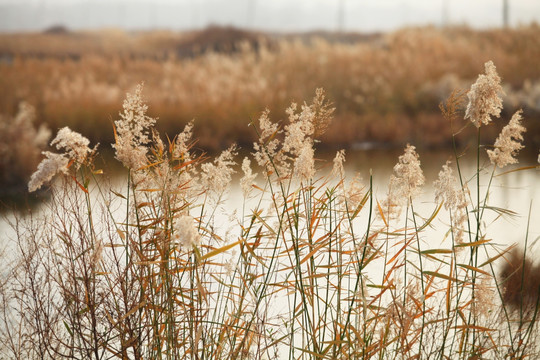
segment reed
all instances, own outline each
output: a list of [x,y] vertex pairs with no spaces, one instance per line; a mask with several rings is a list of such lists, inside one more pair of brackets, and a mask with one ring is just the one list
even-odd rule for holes
[[[57,151],[49,152],[30,180],[30,190],[38,189],[58,174],[42,216],[33,216],[13,222],[16,234],[0,282],[0,352],[6,358],[161,359],[387,358],[472,359],[534,358],[539,356],[536,279],[526,280],[533,267],[526,256],[496,244],[483,224],[491,214],[511,213],[488,204],[493,175],[505,176],[497,166],[516,156],[524,129],[515,117],[490,149],[492,165],[484,167],[479,160],[475,174],[464,174],[459,164],[465,154],[457,153],[453,161],[445,164],[436,182],[432,211],[426,214],[417,212],[417,196],[425,181],[416,147],[408,145],[393,170],[387,195],[380,197],[374,193],[371,174],[365,183],[344,173],[345,151],[337,152],[331,170],[315,160],[315,149],[324,131],[330,128],[334,110],[321,89],[309,103],[289,105],[285,124],[272,121],[269,109],[250,125],[256,136],[252,154],[242,160],[240,186],[243,205],[235,211],[224,207],[237,167],[237,148],[233,145],[212,160],[195,149],[191,122],[177,137],[162,139],[143,99],[142,85],[124,99],[123,110],[114,125],[114,156],[124,167],[124,184],[107,184],[103,171],[94,167],[97,150],[85,137],[67,128],[61,129],[51,143]],[[500,79],[491,61],[469,92],[465,126],[477,132],[479,141],[472,155],[480,159],[482,126],[500,113]],[[455,93],[442,107],[444,117],[456,127],[464,94]],[[441,223],[449,224],[441,233],[432,230]],[[517,303],[517,294],[527,293],[526,301]]]
[[[540,91],[540,74],[536,60],[540,55],[540,27],[532,25],[513,29],[479,31],[466,28],[410,28],[366,38],[354,33],[343,39],[325,34],[278,36],[251,33],[239,38],[225,32],[225,44],[244,39],[235,52],[212,51],[186,56],[181,49],[207,46],[215,36],[208,32],[200,34],[159,32],[134,34],[109,31],[59,34],[12,34],[0,36],[0,53],[12,60],[0,61],[0,113],[13,114],[22,98],[35,106],[38,120],[53,129],[68,126],[96,142],[108,143],[114,141],[110,126],[125,93],[134,91],[136,85],[144,81],[151,116],[159,117],[158,129],[163,133],[176,134],[194,118],[197,124],[194,130],[201,147],[218,151],[236,142],[246,147],[257,139],[255,133],[245,126],[247,119],[255,119],[262,108],[269,107],[277,120],[286,116],[283,111],[291,101],[300,102],[311,96],[317,87],[323,87],[336,106],[335,120],[324,136],[323,146],[339,148],[363,141],[387,143],[400,147],[409,142],[419,146],[451,146],[451,131],[437,111],[437,105],[446,99],[454,88],[465,88],[473,81],[480,66],[490,59],[498,63],[498,70],[505,82],[505,116],[524,106],[526,124],[531,134],[540,133],[538,123]],[[537,137],[530,135],[526,142],[536,147],[540,142]],[[495,136],[498,130],[486,127],[483,135]],[[470,138],[464,134],[458,140],[466,143]],[[254,44],[252,40],[262,35],[264,39]]]
[[46,125],[37,126],[35,108],[24,102],[19,104],[18,113],[14,116],[0,115],[0,200],[5,200],[18,195],[27,193],[26,183],[41,159],[41,151],[45,150],[51,134],[51,132]]

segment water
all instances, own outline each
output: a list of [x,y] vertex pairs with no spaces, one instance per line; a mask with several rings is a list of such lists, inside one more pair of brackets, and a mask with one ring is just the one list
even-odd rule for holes
[[[509,172],[509,171],[525,167],[538,165],[532,156],[524,156],[524,159],[520,159],[521,163],[501,169],[496,168],[488,194],[488,205],[514,212],[516,216],[504,216],[498,220],[493,211],[485,210],[487,238],[491,238],[497,243],[509,245],[514,243],[523,244],[527,233],[527,225],[529,212],[531,216],[529,227],[529,244],[540,236],[540,224],[538,220],[540,212],[540,168]],[[370,168],[373,172],[374,192],[381,199],[387,190],[389,178],[392,172],[392,168],[401,152],[397,151],[377,152],[351,152],[348,157],[348,171],[359,171],[367,181]],[[434,210],[435,204],[433,183],[437,178],[443,164],[449,159],[455,164],[454,158],[445,151],[418,150],[426,181],[422,193],[416,201],[415,210],[423,215],[428,215]],[[476,199],[476,180],[475,176],[477,167],[475,155],[471,153],[459,160],[463,180],[467,183],[474,203]],[[481,158],[480,166],[485,169],[480,176],[480,200],[484,201],[493,169],[486,156]],[[457,172],[454,166],[454,173],[457,177]]]
[[[489,205],[514,212],[516,216],[504,216],[499,220],[492,211],[487,211],[486,233],[496,242],[509,245],[513,243],[523,244],[527,233],[527,225],[529,212],[531,220],[528,229],[529,245],[534,246],[534,241],[540,237],[540,223],[538,219],[540,212],[540,169],[530,169],[521,171],[509,172],[509,170],[527,166],[536,166],[534,156],[530,156],[518,165],[510,166],[502,170],[497,168],[490,187],[488,198]],[[373,186],[375,197],[382,202],[385,197],[392,169],[401,153],[400,149],[392,150],[350,151],[345,155],[347,159],[345,164],[347,177],[351,178],[357,174],[361,176],[364,184],[369,184],[370,171],[373,175]],[[436,206],[434,198],[433,180],[435,181],[442,166],[447,160],[453,158],[445,151],[439,151],[419,150],[421,165],[426,178],[426,183],[419,198],[415,200],[415,211],[422,215],[429,216]],[[461,159],[460,164],[464,180],[469,183],[469,188],[475,200],[476,178],[476,158],[472,155]],[[13,238],[14,233],[9,224],[17,216],[23,216],[26,212],[22,211],[17,214],[11,211],[3,213],[0,219],[0,242],[5,249],[9,238]],[[237,182],[233,183],[226,205],[229,214],[234,209],[241,211],[243,200],[239,186]],[[492,166],[483,158],[480,165],[487,167],[481,175],[480,188],[482,200],[486,196],[487,186],[491,176]],[[334,154],[322,154],[319,164],[327,169],[322,172],[331,169],[331,160]],[[41,212],[47,207],[38,205],[29,210],[35,214]],[[226,223],[228,220],[224,214],[218,222]],[[260,174],[256,181],[261,181]],[[119,177],[118,182],[124,181]]]

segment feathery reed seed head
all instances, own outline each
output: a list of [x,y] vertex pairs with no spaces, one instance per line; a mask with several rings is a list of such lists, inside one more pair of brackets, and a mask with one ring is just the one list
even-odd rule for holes
[[204,190],[212,192],[216,194],[222,194],[227,189],[230,182],[235,171],[232,167],[236,164],[233,160],[237,153],[236,150],[236,145],[232,145],[230,148],[222,152],[218,158],[214,160],[214,163],[206,163],[201,166],[202,173],[201,174],[201,182]]
[[315,174],[314,150],[312,146],[306,146],[301,149],[299,154],[295,161],[295,171],[298,176],[303,180],[308,180],[313,178]]
[[399,204],[407,201],[407,199],[414,197],[419,191],[419,187],[424,184],[425,180],[420,164],[419,156],[416,152],[414,146],[408,144],[405,149],[404,154],[399,157],[398,163],[394,166],[390,181],[391,195],[393,198],[391,202]]
[[313,114],[313,118],[312,122],[314,127],[314,136],[317,137],[325,133],[331,122],[333,118],[333,114],[335,110],[331,103],[326,100],[325,91],[321,88],[316,88],[316,94],[310,107]]
[[482,274],[479,275],[480,279],[475,286],[477,286],[475,294],[475,306],[476,314],[485,318],[489,316],[490,311],[494,308],[494,304],[493,300],[495,297],[495,291],[493,285],[492,286],[493,278],[489,275]]
[[468,202],[463,189],[457,189],[455,185],[457,182],[457,178],[453,175],[453,171],[450,165],[450,161],[447,161],[439,173],[438,178],[434,183],[435,191],[435,201],[443,200],[445,209],[451,211],[452,228],[454,232],[454,242],[461,245],[464,241],[464,231],[467,220],[467,208]]
[[289,119],[289,123],[285,128],[285,138],[283,142],[283,151],[291,155],[294,160],[294,170],[301,180],[311,179],[315,175],[314,152],[314,136],[324,133],[331,120],[334,109],[326,103],[323,89],[317,89],[316,94],[311,105],[305,104],[301,106],[301,110],[297,113],[298,104],[294,103],[286,110]]
[[254,158],[260,166],[264,168],[268,171],[272,171],[271,161],[278,167],[282,166],[282,154],[278,151],[280,143],[279,139],[275,137],[280,132],[278,124],[271,121],[269,117],[269,110],[265,109],[259,118],[259,126],[260,132],[258,142],[254,143],[253,146],[255,151],[253,154]]
[[28,188],[29,192],[33,192],[39,189],[44,183],[49,182],[58,172],[67,173],[69,160],[65,155],[48,152],[43,152],[46,158],[42,160],[38,166],[37,170],[33,173],[28,184]]
[[15,124],[20,124],[25,123],[23,124],[31,123],[33,122],[36,116],[35,109],[33,106],[26,102],[21,102],[19,105],[18,113],[16,115],[14,119]]
[[88,148],[89,140],[78,133],[71,130],[67,127],[63,127],[58,133],[56,137],[52,140],[51,145],[55,145],[58,150],[64,150],[64,154],[59,154],[48,152],[42,152],[47,157],[42,160],[37,169],[32,175],[28,184],[29,192],[36,191],[45,183],[50,181],[57,173],[67,173],[70,160],[75,161],[75,168],[78,169],[80,165],[86,161],[88,155],[96,151],[97,146],[93,149]]
[[173,153],[173,157],[178,159],[182,158],[186,162],[190,161],[189,151],[190,149],[189,142],[191,139],[193,134],[193,130],[194,124],[191,120],[184,128],[184,129],[181,133],[177,135],[176,139]]
[[345,154],[345,150],[341,150],[336,153],[335,159],[334,157],[333,164],[332,175],[335,176],[339,177],[340,179],[344,178],[345,171],[344,170]]
[[95,150],[90,149],[88,146],[90,142],[87,138],[78,133],[73,131],[66,126],[58,131],[57,136],[52,140],[51,145],[55,145],[58,150],[64,149],[66,154],[68,158],[76,161],[76,167],[85,162],[87,156]]
[[28,137],[32,140],[31,141],[35,147],[41,149],[45,147],[47,143],[51,136],[51,131],[43,123],[37,131],[34,129],[33,124],[36,118],[36,112],[34,107],[26,102],[20,102],[18,112],[13,120],[12,127],[17,128],[24,129],[25,135],[32,135]]
[[457,180],[453,174],[453,170],[450,166],[451,162],[448,160],[439,173],[438,178],[434,183],[435,191],[435,201],[443,200],[445,209],[449,210],[451,208],[456,205],[456,190],[454,185]]
[[283,144],[283,151],[290,153],[297,158],[306,146],[311,146],[313,142],[311,137],[314,131],[314,127],[312,122],[314,114],[309,106],[303,105],[300,113],[296,113],[297,108],[297,104],[293,103],[286,111],[289,118],[289,125],[285,126],[285,138]]
[[364,191],[364,187],[360,173],[356,173],[355,177],[352,180],[349,184],[348,188],[344,192],[345,200],[348,206],[352,211],[356,211],[361,202],[364,197],[365,193]]
[[116,142],[112,145],[116,152],[116,158],[125,166],[129,168],[136,169],[143,167],[147,164],[147,148],[144,146],[151,141],[149,137],[150,130],[154,125],[156,120],[146,115],[147,107],[143,102],[142,95],[143,85],[139,84],[133,94],[127,94],[123,104],[124,111],[120,115],[120,120],[115,121],[116,135]]
[[244,174],[240,181],[243,193],[245,197],[249,196],[253,188],[252,186],[255,178],[256,178],[257,174],[252,172],[251,166],[251,162],[248,157],[243,158],[242,166],[242,170]]
[[269,139],[270,138],[274,135],[278,133],[279,128],[277,123],[273,123],[270,119],[269,117],[270,111],[269,109],[265,109],[259,118],[259,125],[261,133],[260,135],[260,139],[265,140]]
[[501,80],[492,61],[485,62],[485,70],[486,74],[479,75],[476,82],[472,85],[470,90],[468,93],[469,102],[466,110],[465,119],[469,119],[477,128],[481,126],[481,124],[487,125],[491,120],[491,116],[499,117],[503,105],[501,97],[499,95],[504,93],[501,84],[500,85]]
[[194,246],[200,245],[200,235],[197,230],[195,226],[195,219],[188,215],[182,215],[174,220],[173,225],[174,232],[173,234],[173,238],[179,246],[186,249],[190,249]]
[[500,169],[509,164],[513,164],[519,161],[514,157],[523,146],[519,141],[523,141],[523,134],[527,129],[521,125],[522,115],[521,117],[522,111],[518,110],[512,117],[510,121],[502,130],[495,142],[493,150],[486,150],[492,164],[497,165]]

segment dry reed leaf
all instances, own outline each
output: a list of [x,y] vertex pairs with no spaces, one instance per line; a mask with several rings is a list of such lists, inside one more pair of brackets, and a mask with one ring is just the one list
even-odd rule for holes
[[213,250],[202,256],[202,260],[205,260],[209,258],[213,257],[222,253],[242,243],[243,242],[242,239],[235,242],[221,247]]
[[461,282],[461,281],[451,276],[437,272],[433,271],[424,271],[423,274],[435,277],[441,278],[441,279],[450,281],[455,282]]
[[389,226],[384,215],[384,213],[380,204],[378,200],[377,201],[377,207],[380,215],[386,227],[388,227]]
[[485,275],[491,277],[491,274],[477,267],[472,266],[467,264],[459,264],[459,263],[455,265],[458,266],[474,272],[480,273]]

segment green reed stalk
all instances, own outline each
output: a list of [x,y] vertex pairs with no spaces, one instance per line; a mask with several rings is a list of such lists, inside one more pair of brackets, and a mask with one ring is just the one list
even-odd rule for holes
[[426,293],[425,289],[423,268],[422,255],[420,241],[418,233],[418,228],[416,220],[412,198],[411,197],[410,202],[412,217],[414,224],[415,231],[415,235],[417,242],[417,248],[419,260],[420,274],[420,280],[422,295],[422,323],[419,342],[419,355],[422,351],[424,332],[425,326],[426,307],[425,302]]
[[[364,245],[361,258],[357,258],[356,278],[353,292],[347,313],[347,317],[343,329],[340,334],[340,339],[343,339],[351,321],[352,311],[359,287],[363,293],[364,289],[362,282],[362,272],[367,264],[365,264],[368,246],[368,242],[371,225],[373,206],[373,176],[370,174],[370,180],[369,189],[366,196],[369,196],[370,203],[369,204],[369,212],[366,229]],[[352,225],[352,220],[349,209],[348,202],[345,202],[347,218],[348,220],[352,235],[354,249],[356,249],[356,237],[354,234],[354,228]],[[364,324],[363,332],[364,336],[367,335],[367,320],[364,316],[363,326]],[[364,337],[364,354],[365,352],[365,347],[369,343]],[[341,352],[342,344],[340,341],[339,352]],[[366,294],[362,294],[363,298]]]

